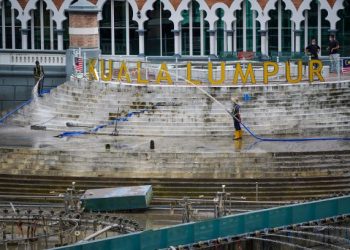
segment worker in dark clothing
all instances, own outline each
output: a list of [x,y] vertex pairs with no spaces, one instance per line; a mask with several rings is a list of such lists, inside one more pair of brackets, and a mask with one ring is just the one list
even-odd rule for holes
[[44,70],[42,66],[40,65],[39,61],[36,61],[34,69],[34,72],[35,84],[39,83],[38,84],[38,94],[41,98],[42,94],[43,86]]
[[319,60],[318,55],[320,51],[320,47],[318,46],[315,38],[312,38],[311,43],[311,44],[307,46],[305,50],[306,50],[306,53],[310,55],[312,60]]
[[237,140],[242,139],[242,132],[240,124],[241,120],[240,113],[240,107],[238,103],[238,98],[231,97],[232,105],[232,109],[231,114],[233,118],[234,126],[235,127],[234,140]]
[[329,43],[328,50],[330,58],[331,65],[330,69],[330,73],[340,73],[340,65],[339,42],[335,39],[335,35],[331,34],[329,37]]

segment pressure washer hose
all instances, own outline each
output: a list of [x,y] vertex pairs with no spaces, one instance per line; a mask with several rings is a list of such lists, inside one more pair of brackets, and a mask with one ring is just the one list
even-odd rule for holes
[[[210,98],[225,110],[230,117],[237,120],[250,135],[256,139],[260,141],[281,142],[293,142],[314,141],[350,141],[350,138],[333,137],[319,138],[265,138],[258,136],[253,132],[243,123],[233,116],[229,110],[220,102],[201,87],[186,79],[180,76],[177,76],[180,78],[191,85],[195,87],[203,93]],[[80,135],[94,133],[101,129],[106,127],[109,125],[115,124],[115,122],[120,122],[127,121],[131,117],[136,114],[143,113],[149,110],[144,110],[133,112],[129,112],[125,117],[116,119],[106,124],[97,126],[91,130],[85,131],[77,131],[63,132],[56,137],[65,137],[78,136]],[[171,75],[176,77],[175,73],[166,72]]]
[[[335,137],[305,138],[267,138],[261,137],[257,135],[252,131],[243,123],[235,117],[232,114],[224,105],[206,91],[202,88],[196,84],[195,84],[191,81],[180,76],[177,77],[181,78],[181,79],[195,87],[222,107],[231,117],[239,122],[250,135],[256,139],[261,141],[280,142],[293,142],[314,141],[350,141],[350,137]],[[166,72],[171,75],[176,76],[174,73]]]
[[[220,102],[201,87],[186,79],[180,76],[177,76],[180,78],[191,85],[195,87],[203,93],[210,98],[225,110],[230,117],[237,120],[250,135],[256,139],[261,141],[282,142],[292,142],[313,141],[350,141],[350,137],[338,137],[304,138],[266,138],[258,136],[252,131],[243,123],[233,116],[229,110]],[[97,126],[89,131],[76,131],[64,132],[58,135],[57,137],[75,136],[84,134],[88,134],[92,132],[96,132],[100,129],[104,128],[112,123],[126,121],[133,115],[146,112],[148,110],[140,110],[142,111],[130,112],[125,117],[114,120],[109,123],[102,125]],[[16,109],[15,111],[11,112],[1,119],[0,122],[2,122],[11,115],[24,106],[30,103],[33,100],[31,99]],[[166,72],[173,76],[176,76],[174,73]],[[34,89],[33,93],[35,91],[35,87]]]

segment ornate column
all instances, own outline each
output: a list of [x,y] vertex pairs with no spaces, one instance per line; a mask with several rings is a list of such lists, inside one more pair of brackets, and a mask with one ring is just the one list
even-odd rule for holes
[[180,57],[181,55],[180,49],[178,48],[180,48],[179,44],[180,46],[180,38],[179,40],[180,31],[178,30],[172,30],[172,31],[174,34],[174,56],[176,57]]
[[142,29],[138,29],[140,30],[137,30],[139,37],[139,55],[140,57],[144,57],[145,55],[145,42],[144,38],[146,30]]
[[64,30],[62,29],[57,29],[57,44],[58,48],[56,49],[60,50],[63,50],[63,34]]
[[30,31],[26,28],[21,28],[21,33],[22,49],[24,50],[28,49],[28,31]]
[[330,29],[328,31],[330,36],[331,35],[335,35],[336,37],[337,29]]
[[261,30],[260,32],[259,30],[261,37],[261,51],[262,57],[265,56],[267,56],[266,46],[267,34],[267,30]]
[[227,38],[227,45],[228,43],[227,50],[228,52],[232,52],[233,46],[233,30],[226,30]]
[[300,48],[301,36],[302,30],[296,30],[294,31],[295,37],[295,51],[296,53],[300,53]]
[[210,39],[210,57],[216,57],[215,52],[215,38],[216,30],[209,30],[208,33],[209,31]]
[[69,14],[69,48],[66,53],[66,67],[67,79],[71,76],[73,69],[74,51],[81,49],[82,54],[85,53],[87,58],[96,58],[100,55],[99,42],[99,30],[98,19],[97,15],[99,11],[98,7],[90,2],[86,0],[77,0],[79,1],[69,7],[67,11]]

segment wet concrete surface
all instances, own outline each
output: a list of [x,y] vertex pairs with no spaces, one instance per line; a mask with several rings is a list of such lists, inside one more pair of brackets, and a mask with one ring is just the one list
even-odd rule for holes
[[[340,141],[317,141],[295,142],[272,142],[260,141],[245,133],[242,140],[235,141],[230,137],[168,137],[128,136],[97,135],[95,134],[83,135],[72,137],[56,138],[60,131],[53,131],[31,130],[30,127],[21,127],[0,125],[0,147],[5,148],[11,147],[20,148],[47,149],[69,151],[87,151],[91,150],[97,152],[106,150],[106,145],[109,144],[111,152],[115,151],[140,152],[148,152],[150,151],[162,153],[229,153],[249,152],[254,153],[279,152],[298,152],[337,151],[350,150],[350,141],[338,140]],[[290,135],[292,136],[274,136],[274,138],[300,138],[304,136]],[[155,149],[151,151],[150,146],[151,139],[155,142]],[[323,138],[314,136],[313,138]],[[336,137],[345,137],[337,135]],[[331,137],[329,135],[324,137]]]

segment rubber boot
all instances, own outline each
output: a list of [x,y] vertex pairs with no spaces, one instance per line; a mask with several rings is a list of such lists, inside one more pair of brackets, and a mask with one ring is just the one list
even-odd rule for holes
[[242,139],[243,135],[243,130],[241,130],[240,129],[239,134],[240,139]]
[[242,140],[234,140],[234,147],[236,152],[240,152],[242,148]]
[[234,134],[234,140],[238,140],[241,139],[241,133],[240,132],[241,130],[237,131],[235,131]]

